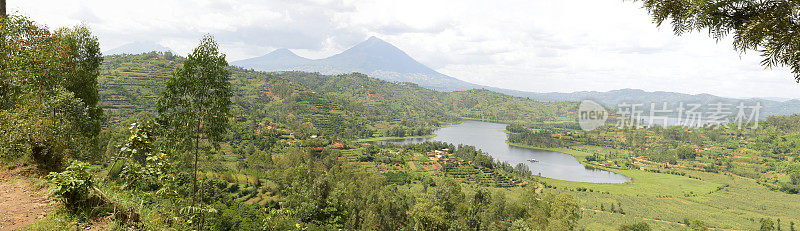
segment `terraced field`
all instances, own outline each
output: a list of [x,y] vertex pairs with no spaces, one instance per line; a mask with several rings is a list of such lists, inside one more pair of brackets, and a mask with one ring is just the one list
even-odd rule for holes
[[[547,185],[545,192],[569,192],[575,195],[584,209],[582,223],[589,230],[615,230],[619,224],[646,221],[659,230],[677,230],[685,228],[684,222],[698,220],[705,222],[709,227],[726,230],[756,230],[760,228],[760,219],[764,218],[783,221],[783,230],[789,230],[789,222],[800,223],[800,206],[797,202],[800,196],[770,190],[754,180],[730,174],[709,173],[685,168],[669,169],[644,163],[637,163],[648,169],[661,169],[662,173],[638,170],[625,170],[595,166],[632,177],[634,182],[623,184],[602,184],[573,182],[542,178],[542,182]],[[553,150],[574,155],[581,161],[591,153],[577,150],[587,147],[577,147],[570,149],[563,148]],[[683,176],[664,172],[670,170],[684,172]]]

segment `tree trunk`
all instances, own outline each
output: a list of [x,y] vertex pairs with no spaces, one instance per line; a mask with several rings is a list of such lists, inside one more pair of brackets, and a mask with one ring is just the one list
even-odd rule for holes
[[[195,205],[197,194],[197,184],[198,178],[197,180],[198,165],[199,151],[199,147],[200,129],[201,123],[198,122],[196,130],[195,149],[195,155],[194,172],[193,193],[193,205]],[[198,224],[199,229],[197,230],[202,230],[202,224]],[[202,216],[202,209],[199,210],[200,216]],[[202,208],[202,204],[198,206],[198,208]],[[202,201],[202,196],[201,199]]]
[[5,18],[7,16],[6,9],[6,0],[0,0],[0,17]]
[[200,133],[199,128],[200,130],[200,124],[198,123],[196,130],[195,149],[195,154],[194,171],[193,192],[192,203],[194,206],[196,202],[197,192],[197,177],[198,165],[199,139]]

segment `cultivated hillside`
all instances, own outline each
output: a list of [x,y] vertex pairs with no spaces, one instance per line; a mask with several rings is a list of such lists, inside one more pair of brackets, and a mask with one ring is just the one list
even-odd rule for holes
[[713,103],[722,103],[732,105],[732,109],[741,102],[753,106],[757,100],[763,107],[760,113],[761,118],[772,115],[787,115],[800,113],[800,101],[796,100],[740,99],[727,98],[706,94],[693,95],[689,94],[659,91],[651,92],[635,89],[624,89],[605,92],[589,91],[584,91],[569,93],[536,93],[485,86],[465,82],[438,72],[420,63],[395,46],[376,37],[372,37],[367,40],[345,51],[327,58],[314,60],[301,57],[286,49],[278,49],[264,56],[232,62],[232,65],[264,71],[295,71],[318,72],[324,74],[347,74],[355,72],[362,73],[372,77],[392,82],[405,82],[414,83],[426,88],[443,91],[455,91],[477,89],[484,89],[509,95],[527,98],[538,101],[551,102],[578,102],[584,100],[593,100],[609,108],[615,108],[622,103],[643,103],[647,112],[651,103],[658,103],[667,102],[671,108],[676,108],[678,103],[699,103],[705,105],[709,105]]
[[[246,117],[259,121],[266,119],[300,127],[305,123],[311,123],[322,134],[356,138],[365,138],[379,136],[408,136],[429,134],[435,128],[464,118],[524,124],[573,123],[576,103],[544,103],[484,90],[475,90],[452,92],[442,92],[428,89],[409,83],[395,83],[368,77],[362,74],[349,74],[332,76],[303,72],[290,72],[270,73],[231,67],[232,77],[234,112],[241,117]],[[100,87],[101,103],[110,122],[132,116],[140,111],[153,111],[164,83],[175,69],[181,65],[183,58],[166,53],[151,52],[147,54],[107,56],[101,68]]]

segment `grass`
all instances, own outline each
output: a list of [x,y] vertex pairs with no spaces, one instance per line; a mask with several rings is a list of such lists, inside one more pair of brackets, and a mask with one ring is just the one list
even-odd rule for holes
[[38,220],[32,224],[20,230],[77,230],[79,226],[82,230],[80,223],[78,223],[82,221],[78,218],[72,215],[64,209],[59,207],[54,209],[48,213],[48,215]]
[[[544,191],[555,193],[567,192],[575,196],[584,209],[581,226],[589,230],[613,230],[621,224],[627,224],[645,220],[656,230],[679,230],[686,227],[680,224],[685,220],[701,220],[711,227],[718,229],[747,230],[757,230],[760,226],[759,221],[762,217],[774,220],[781,218],[782,230],[788,230],[790,221],[800,225],[800,195],[787,194],[770,190],[753,180],[729,174],[703,172],[682,168],[677,170],[686,173],[686,176],[650,172],[641,170],[605,168],[598,166],[599,168],[632,177],[632,183],[616,184],[603,184],[565,181],[545,178],[540,180],[551,187]],[[514,144],[510,145],[521,147],[557,151],[575,156],[580,161],[586,165],[585,157],[592,154],[586,152],[565,148],[543,148]],[[616,209],[622,209],[625,214],[609,212],[612,203]],[[657,166],[647,166],[648,169],[667,169]],[[599,150],[609,152],[614,150],[599,148]],[[593,212],[602,209],[606,212]]]

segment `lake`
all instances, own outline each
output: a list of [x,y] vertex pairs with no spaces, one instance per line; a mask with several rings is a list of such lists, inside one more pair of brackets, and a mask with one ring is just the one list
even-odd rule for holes
[[[506,125],[502,124],[468,120],[461,123],[448,126],[435,131],[436,136],[432,138],[419,138],[392,140],[388,141],[394,143],[420,143],[426,141],[440,141],[449,143],[475,146],[490,155],[497,160],[508,162],[513,166],[522,163],[528,165],[533,174],[549,178],[569,181],[599,183],[621,183],[630,182],[630,178],[623,175],[603,170],[595,169],[583,165],[572,155],[558,152],[525,148],[515,147],[507,144],[506,140],[508,135],[505,131]],[[535,159],[539,162],[529,162],[528,159]]]

